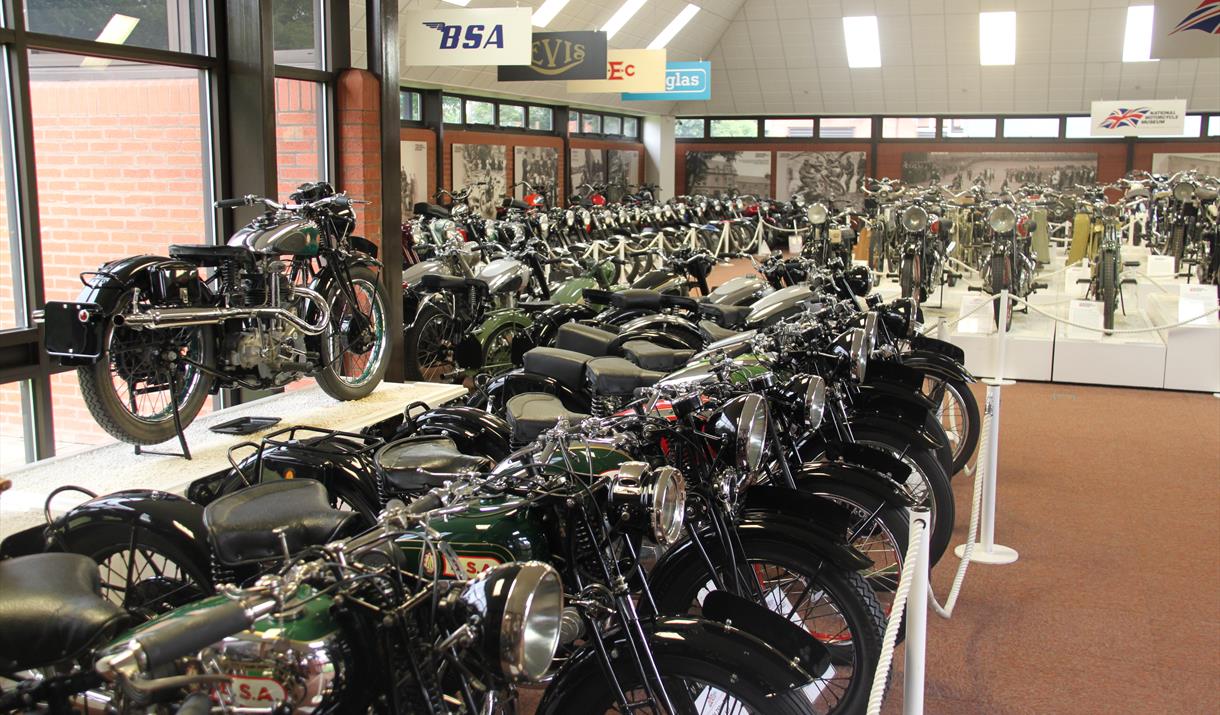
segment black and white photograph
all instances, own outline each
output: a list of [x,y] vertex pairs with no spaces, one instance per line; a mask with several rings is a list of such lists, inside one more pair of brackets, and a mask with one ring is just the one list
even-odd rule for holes
[[799,195],[809,204],[817,201],[828,202],[837,208],[862,207],[863,195],[860,191],[860,180],[867,174],[867,153],[862,151],[812,152],[781,152],[776,153],[776,199],[787,200]]
[[1173,174],[1185,171],[1194,171],[1212,176],[1220,176],[1220,152],[1202,153],[1186,153],[1174,152],[1172,153],[1154,153],[1152,157],[1152,172],[1156,174]]
[[605,183],[606,176],[605,151],[598,149],[581,149],[573,148],[570,153],[569,172],[571,179],[571,185],[574,192],[583,184],[594,184]]
[[413,216],[413,208],[416,203],[426,202],[431,199],[427,180],[428,172],[428,160],[427,143],[420,141],[402,141],[400,162],[402,207],[403,217]]
[[[536,191],[544,188],[548,196],[554,198],[558,177],[558,149],[551,147],[532,147],[516,146],[514,150],[514,177],[516,182],[526,182]],[[514,190],[514,196],[519,199],[523,199],[528,190],[519,185]]]
[[903,155],[902,180],[910,184],[936,184],[958,191],[977,185],[989,191],[1014,190],[1026,185],[1031,185],[1061,189],[1073,188],[1079,184],[1089,184],[1095,182],[1097,171],[1097,155],[1092,153],[958,152],[909,152]]
[[471,188],[469,202],[472,212],[488,218],[494,217],[499,198],[507,194],[507,147],[503,145],[477,144],[453,144],[452,149],[452,164],[453,192],[467,187]]
[[635,150],[609,149],[607,153],[607,172],[608,198],[613,201],[619,200],[624,194],[629,193],[639,184],[639,166],[640,152]]
[[767,197],[771,192],[771,151],[727,151],[723,152],[686,152],[685,159],[687,193],[719,197],[735,193]]

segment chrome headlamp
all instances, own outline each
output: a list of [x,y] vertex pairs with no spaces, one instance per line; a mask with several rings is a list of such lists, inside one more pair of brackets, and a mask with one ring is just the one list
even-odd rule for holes
[[1016,215],[1012,208],[1006,205],[1001,205],[993,208],[989,213],[987,217],[987,221],[992,230],[998,233],[1007,233],[1013,230],[1016,224]]
[[1186,181],[1182,181],[1174,185],[1172,192],[1175,199],[1179,201],[1188,201],[1194,198],[1197,189],[1193,183]]
[[879,334],[879,317],[876,311],[870,311],[864,315],[863,328],[866,339],[865,345],[867,353],[871,355],[876,350]]
[[738,466],[748,472],[755,472],[760,468],[765,450],[768,424],[767,406],[765,400],[757,394],[749,394],[736,399],[742,400],[737,422],[736,439]]
[[467,611],[481,615],[481,632],[476,642],[490,665],[498,663],[500,673],[511,681],[526,682],[537,681],[544,677],[551,664],[559,644],[560,628],[563,606],[563,586],[558,572],[549,564],[535,561],[522,561],[495,566],[464,584],[459,599]]
[[818,429],[824,417],[826,389],[825,381],[821,376],[811,375],[806,388],[804,400],[808,423],[805,427],[810,431]]
[[822,202],[816,202],[808,207],[807,214],[810,223],[814,225],[820,225],[825,223],[828,218],[828,209]]
[[678,469],[668,466],[652,468],[645,462],[623,462],[610,482],[610,504],[621,521],[642,521],[645,514],[654,539],[661,547],[670,545],[681,539],[685,516],[686,486],[684,476]]
[[929,219],[927,211],[919,206],[913,205],[906,208],[901,215],[901,223],[904,229],[909,232],[917,232],[925,230],[928,225]]

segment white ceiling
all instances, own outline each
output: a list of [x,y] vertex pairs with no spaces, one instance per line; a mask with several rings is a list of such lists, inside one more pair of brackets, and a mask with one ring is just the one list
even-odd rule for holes
[[[710,102],[656,103],[622,103],[612,94],[569,95],[563,82],[498,83],[494,67],[403,67],[404,82],[470,89],[478,92],[681,115],[787,113],[867,114],[880,113],[1005,113],[1088,112],[1090,101],[1102,99],[1187,98],[1191,110],[1220,110],[1220,58],[1133,63],[1121,62],[1126,6],[1152,0],[692,0],[703,9],[669,45],[670,60],[711,59],[713,70]],[[985,68],[979,64],[977,13],[983,10],[1017,10],[1017,65]],[[879,15],[882,68],[848,69],[840,17],[871,14]],[[644,47],[678,12],[688,0],[651,0],[609,42],[615,48]],[[571,0],[546,30],[600,29],[622,0]],[[364,66],[364,0],[351,0],[354,63]],[[400,9],[451,6],[436,0],[400,0]],[[515,6],[506,0],[472,0],[470,7]]]

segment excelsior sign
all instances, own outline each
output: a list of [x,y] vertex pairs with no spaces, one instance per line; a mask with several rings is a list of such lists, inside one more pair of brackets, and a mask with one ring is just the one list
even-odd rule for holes
[[577,80],[569,81],[567,86],[568,92],[581,93],[610,92],[663,92],[665,83],[666,50],[662,49],[656,50],[637,49],[623,50],[610,49],[608,53],[605,78],[600,80]]
[[569,32],[542,32],[533,34],[532,47],[532,63],[528,66],[503,66],[498,68],[498,81],[554,80],[573,79],[604,79],[607,62],[607,40],[605,31],[573,31]]
[[1220,56],[1220,0],[1156,0],[1153,22],[1153,35],[1150,57],[1162,59],[1187,58],[1214,58]]
[[666,66],[664,91],[659,93],[643,93],[629,92],[622,95],[624,101],[706,101],[711,99],[711,86],[710,82],[711,68],[710,62],[668,62]]
[[1096,101],[1092,103],[1091,120],[1091,136],[1118,136],[1181,135],[1185,128],[1186,100],[1133,100],[1129,101]]
[[402,41],[401,60],[404,65],[529,65],[531,61],[531,8],[465,9],[409,11],[402,16],[400,24]]

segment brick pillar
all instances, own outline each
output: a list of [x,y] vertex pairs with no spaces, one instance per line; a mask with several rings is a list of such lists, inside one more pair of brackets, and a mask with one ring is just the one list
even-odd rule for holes
[[340,73],[338,84],[337,115],[339,168],[337,189],[346,192],[354,198],[373,201],[356,207],[357,221],[356,234],[365,236],[380,247],[382,236],[380,199],[382,195],[380,137],[380,83],[372,73],[361,69],[348,69]]

